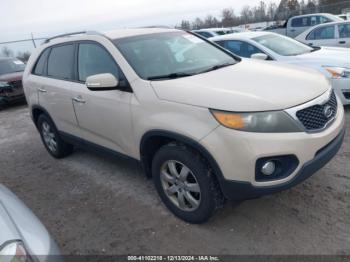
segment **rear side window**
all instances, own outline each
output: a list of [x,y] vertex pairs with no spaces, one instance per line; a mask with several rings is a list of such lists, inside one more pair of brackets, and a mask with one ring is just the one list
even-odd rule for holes
[[53,77],[58,79],[71,80],[73,79],[73,75],[74,53],[74,45],[72,44],[67,44],[69,45],[65,45],[54,47],[52,48],[48,61],[48,67],[47,71],[48,76]]
[[340,38],[350,38],[350,24],[341,24],[343,25],[338,25],[339,35]]
[[38,60],[37,61],[36,65],[34,69],[33,74],[41,76],[45,74],[45,67],[47,58],[49,53],[49,49],[46,49],[40,56]]
[[114,60],[111,56],[105,49],[100,46],[96,44],[90,43],[83,43],[79,45],[78,64],[79,80],[85,82],[87,77],[92,75],[106,73],[110,73],[119,79],[120,79],[119,71],[117,66]]
[[334,39],[335,37],[335,27],[333,26],[326,26],[314,30],[307,36],[307,40],[319,40],[330,39]]

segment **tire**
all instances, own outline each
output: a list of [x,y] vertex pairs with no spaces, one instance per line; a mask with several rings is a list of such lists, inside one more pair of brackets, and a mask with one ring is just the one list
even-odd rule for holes
[[53,157],[58,159],[63,158],[69,155],[73,152],[73,145],[69,144],[62,140],[55,125],[51,119],[50,119],[47,115],[44,114],[40,115],[37,122],[37,126],[41,136],[42,141],[44,145],[47,150]]
[[197,153],[184,146],[172,144],[168,144],[160,148],[153,158],[152,165],[152,174],[156,189],[160,197],[169,210],[176,216],[189,223],[198,224],[206,222],[214,213],[218,208],[222,207],[224,203],[224,199],[218,183],[206,161]]

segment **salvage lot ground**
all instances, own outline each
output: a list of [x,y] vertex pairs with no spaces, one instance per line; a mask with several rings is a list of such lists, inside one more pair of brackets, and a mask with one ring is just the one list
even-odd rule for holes
[[[16,193],[37,215],[55,238],[64,254],[231,254],[350,254],[350,133],[348,132],[342,149],[333,161],[306,182],[290,190],[278,194],[244,202],[238,205],[230,203],[205,225],[189,225],[172,216],[158,199],[151,180],[147,180],[138,165],[133,161],[111,158],[80,150],[64,160],[53,160],[45,150],[31,121],[26,106],[16,106],[0,112],[0,181]],[[347,130],[350,126],[350,108],[346,108]]]

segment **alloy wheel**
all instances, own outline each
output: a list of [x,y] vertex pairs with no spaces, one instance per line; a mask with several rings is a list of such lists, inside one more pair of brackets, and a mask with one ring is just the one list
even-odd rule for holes
[[42,132],[44,141],[46,145],[52,153],[57,151],[57,142],[55,134],[52,130],[51,126],[46,122],[43,122],[42,125]]
[[173,160],[168,160],[163,164],[161,168],[160,175],[162,187],[166,195],[172,202],[176,206],[180,209],[184,211],[192,211],[196,210],[199,206],[201,201],[201,193],[200,186],[195,176],[191,170],[187,166],[180,162]]

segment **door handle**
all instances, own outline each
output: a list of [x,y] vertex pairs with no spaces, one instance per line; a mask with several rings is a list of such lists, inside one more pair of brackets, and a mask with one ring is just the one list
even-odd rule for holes
[[346,44],[346,41],[339,41],[339,44]]
[[42,93],[46,93],[47,91],[47,90],[42,88],[38,88],[37,90]]
[[86,102],[80,95],[71,99],[74,100],[72,101],[79,103],[85,104]]
[[312,46],[313,46],[313,43],[310,43],[307,45]]

